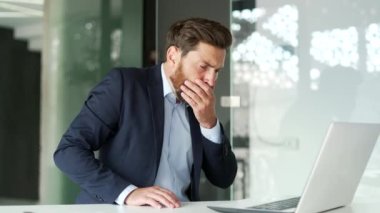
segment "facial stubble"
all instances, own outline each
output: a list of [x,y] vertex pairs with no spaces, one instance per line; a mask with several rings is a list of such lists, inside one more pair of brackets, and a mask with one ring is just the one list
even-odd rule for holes
[[171,81],[176,94],[175,94],[177,99],[178,99],[182,102],[187,103],[182,97],[181,95],[182,91],[180,87],[182,85],[183,85],[186,79],[186,75],[185,77],[182,67],[182,64],[180,64],[178,68],[177,68],[172,76],[170,76],[170,79]]

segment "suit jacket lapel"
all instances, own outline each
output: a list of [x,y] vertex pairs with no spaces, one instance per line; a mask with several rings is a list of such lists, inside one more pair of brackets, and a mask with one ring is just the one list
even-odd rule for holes
[[164,107],[163,86],[161,72],[161,65],[158,65],[146,70],[148,77],[148,93],[150,101],[150,106],[152,114],[152,121],[154,125],[154,134],[155,146],[154,148],[156,152],[156,175],[159,166],[162,149],[163,140],[164,124]]

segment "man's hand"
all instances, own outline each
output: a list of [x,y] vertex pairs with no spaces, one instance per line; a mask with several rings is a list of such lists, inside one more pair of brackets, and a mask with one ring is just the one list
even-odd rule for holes
[[181,96],[192,108],[195,116],[202,127],[207,128],[212,128],[216,125],[217,119],[215,109],[215,99],[213,89],[209,85],[202,81],[197,78],[194,83],[188,80],[185,81],[184,85],[181,85],[180,89],[182,90]]
[[129,194],[125,200],[125,204],[130,205],[138,206],[145,205],[149,205],[156,208],[168,207],[171,208],[176,208],[180,207],[180,202],[176,196],[175,195],[175,194],[166,189],[162,188],[158,186],[154,186],[152,187],[142,188],[138,188],[133,191]]

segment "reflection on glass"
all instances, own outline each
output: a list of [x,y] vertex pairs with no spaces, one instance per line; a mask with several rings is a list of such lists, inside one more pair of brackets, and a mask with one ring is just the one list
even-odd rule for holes
[[371,72],[380,71],[380,24],[376,24],[372,23],[374,24],[370,24],[366,30],[365,37],[367,42],[366,46],[367,50],[367,61],[366,63],[368,72]]
[[276,13],[273,14],[267,21],[263,23],[263,29],[268,30],[274,35],[293,46],[298,46],[298,38],[297,40],[298,32],[298,10],[296,6],[292,5],[286,5],[284,6],[279,8]]
[[[380,73],[380,24],[376,22],[380,14],[380,10],[374,0],[365,0],[360,4],[341,0],[332,2],[328,1],[288,2],[256,0],[254,6],[251,0],[233,0],[233,4],[231,29],[234,37],[234,43],[231,50],[231,88],[234,96],[240,96],[241,104],[240,108],[233,108],[231,125],[234,148],[239,164],[239,169],[234,188],[234,199],[250,197],[259,202],[300,195],[321,144],[327,127],[331,121],[374,122],[380,122]],[[380,182],[374,178],[378,176],[380,150],[376,149],[363,180],[362,188],[358,190],[359,197],[367,193],[379,195],[369,188],[373,187],[379,191]]]
[[[236,40],[232,52],[232,57],[234,69],[234,75],[233,79],[234,83],[245,82],[264,87],[273,87],[285,89],[292,88],[299,78],[298,73],[298,57],[293,53],[295,48],[298,44],[297,38],[298,26],[298,12],[296,7],[291,5],[285,5],[262,23],[262,28],[267,30],[271,35],[282,39],[284,43],[280,46],[266,36],[256,31],[252,31],[252,28],[243,28],[240,26],[253,25],[266,13],[265,9],[253,9],[251,10],[245,9],[241,11],[236,10],[232,12],[233,21],[232,27],[235,36],[243,39]],[[247,35],[246,38],[238,35]]]
[[321,73],[321,71],[320,70],[316,68],[312,68],[310,71],[310,81],[311,79],[310,89],[314,91],[318,90],[319,88],[318,80],[319,80]]
[[358,30],[354,27],[350,27],[346,29],[336,29],[319,32],[317,31],[312,33],[311,47],[310,52],[311,56],[313,56],[315,60],[326,64],[330,66],[335,66],[339,65],[344,67],[348,67],[357,68],[359,59],[358,48]]
[[115,29],[111,34],[111,58],[114,63],[114,64],[118,64],[117,63],[120,58],[121,52],[122,34],[122,30],[120,29]]

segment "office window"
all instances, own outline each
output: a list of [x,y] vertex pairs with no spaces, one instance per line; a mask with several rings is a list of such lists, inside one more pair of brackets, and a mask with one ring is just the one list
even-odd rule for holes
[[[234,38],[234,43],[231,49],[231,84],[232,94],[238,101],[236,107],[232,108],[231,129],[235,151],[238,157],[239,170],[233,193],[235,199],[251,197],[260,202],[301,194],[330,122],[335,121],[368,122],[380,122],[380,7],[375,0],[353,1],[342,0],[334,1],[294,1],[232,0],[231,27]],[[358,190],[356,199],[361,199],[366,196],[374,199],[380,195],[380,148],[376,146]]]

